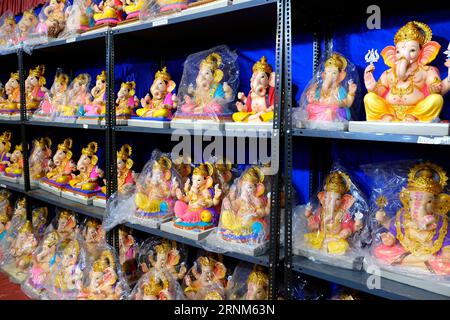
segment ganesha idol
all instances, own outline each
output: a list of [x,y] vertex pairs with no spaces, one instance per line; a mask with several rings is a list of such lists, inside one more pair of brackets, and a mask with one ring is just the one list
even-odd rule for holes
[[126,15],[126,20],[129,20],[139,18],[139,17],[141,10],[148,0],[122,0],[123,4],[123,8],[127,16]]
[[43,35],[47,36],[50,38],[57,38],[60,33],[64,30],[66,23],[66,16],[65,12],[66,6],[66,0],[48,0],[47,5],[43,7],[39,15],[39,22],[36,28],[36,32]]
[[14,15],[10,12],[6,12],[2,17],[0,20],[0,47],[2,50],[7,48],[16,44],[17,39],[17,35],[16,30],[17,26]]
[[31,186],[36,186],[39,184],[39,180],[43,178],[47,173],[50,169],[49,164],[51,160],[52,152],[51,148],[52,142],[50,138],[44,137],[45,138],[40,138],[33,141],[33,148],[31,152],[29,160],[30,182]]
[[33,9],[29,9],[23,13],[22,17],[17,24],[18,36],[17,42],[20,43],[26,41],[29,36],[34,32],[38,23],[38,19]]
[[250,82],[251,90],[246,97],[243,92],[238,92],[238,97],[239,101],[235,104],[239,112],[234,113],[232,117],[236,123],[244,123],[248,124],[261,123],[268,123],[271,125],[274,113],[275,83],[275,74],[271,66],[267,63],[267,59],[263,56],[260,60],[255,63],[253,67],[253,73]]
[[61,191],[68,183],[72,178],[72,172],[76,170],[76,165],[72,158],[73,155],[71,150],[73,142],[71,138],[68,138],[63,141],[63,143],[59,144],[57,150],[49,164],[49,171],[44,178],[39,181],[39,186],[43,189],[56,194],[60,195]]
[[89,74],[84,73],[78,75],[72,82],[66,92],[65,97],[63,104],[57,106],[57,115],[55,121],[61,122],[65,122],[74,123],[80,114],[82,114],[82,110],[84,110],[84,106],[90,103],[91,99],[89,91],[89,86],[91,80]]
[[358,80],[357,75],[354,71],[354,66],[345,57],[338,53],[333,52],[320,66],[317,73],[303,92],[300,104],[299,117],[301,122],[296,125],[317,129],[342,130],[346,129],[347,123],[351,118],[351,108],[354,103]]
[[121,0],[103,0],[97,5],[93,5],[94,11],[93,17],[95,21],[95,25],[105,25],[114,26],[118,24],[122,19],[122,4]]
[[29,69],[29,74],[25,82],[26,106],[27,112],[33,114],[39,106],[45,95],[48,90],[43,86],[46,84],[46,80],[44,76],[45,70],[45,66],[40,65],[33,69]]
[[0,117],[3,118],[9,119],[12,117],[17,120],[20,113],[20,87],[19,72],[11,73],[9,79],[5,85],[5,92],[7,97],[5,101],[0,101]]
[[24,183],[23,178],[23,169],[24,165],[23,150],[22,145],[16,145],[15,149],[12,153],[9,160],[9,163],[5,169],[5,172],[3,177],[2,175],[2,179],[6,179],[13,182],[18,183],[18,182],[23,183]]
[[57,113],[58,107],[64,104],[69,83],[69,78],[67,74],[61,73],[57,73],[51,88],[49,92],[46,93],[41,103],[39,108],[34,112],[31,118],[32,121],[53,121]]
[[13,134],[9,131],[5,131],[0,137],[0,175],[4,174],[6,169],[10,162],[11,153],[9,152],[11,147],[11,142],[10,142],[12,135]]
[[218,184],[214,185],[214,168],[212,164],[205,162],[194,168],[191,179],[187,180],[184,186],[183,191],[177,186],[175,193],[178,200],[175,202],[174,209],[175,216],[173,220],[160,226],[162,230],[184,235],[186,237],[198,240],[204,237],[216,227],[219,221],[219,213],[216,208],[221,202],[222,191]]
[[398,210],[394,217],[389,218],[382,207],[376,214],[376,221],[385,228],[385,232],[379,234],[382,243],[375,243],[372,254],[384,267],[393,266],[397,273],[403,272],[439,275],[450,275],[450,235],[447,214],[450,210],[450,196],[444,192],[448,178],[444,170],[438,165],[428,162],[415,165],[409,172],[407,186],[400,192],[399,197],[403,206]]
[[136,193],[134,199],[136,205],[136,209],[134,216],[141,222],[157,228],[161,223],[171,219],[173,216],[176,193],[179,184],[177,181],[172,168],[172,161],[165,155],[156,155],[145,167],[142,171],[138,179],[136,186]]
[[229,299],[234,300],[267,300],[269,291],[269,279],[267,273],[259,267],[255,266],[251,272],[246,271],[247,268],[244,268],[239,265],[235,269],[232,277],[228,283],[227,288],[227,295]]
[[95,124],[96,123],[105,117],[106,109],[106,72],[103,70],[96,78],[96,82],[95,86],[91,89],[91,93],[92,99],[88,104],[84,105],[82,112],[83,116],[78,117],[77,123],[91,123],[93,119]]
[[138,98],[135,96],[135,92],[136,84],[134,81],[130,81],[122,83],[119,92],[117,93],[116,106],[115,108],[116,112],[116,122],[119,124],[127,124],[128,120],[133,113],[134,109],[138,106],[139,102]]
[[177,97],[173,92],[176,86],[175,82],[171,78],[170,74],[167,72],[167,68],[165,66],[163,69],[156,72],[154,80],[150,88],[150,93],[141,99],[141,106],[143,106],[135,111],[137,116],[133,116],[131,120],[128,121],[128,125],[164,127],[164,123],[171,120],[173,116],[172,111],[177,107]]
[[[266,244],[269,237],[268,218],[270,214],[270,196],[266,192],[264,182],[264,175],[261,169],[256,166],[252,166],[242,174],[223,201],[218,231],[218,236],[223,240],[218,243],[214,240],[214,245],[237,251],[248,252],[252,254],[260,254],[264,252],[266,248]],[[214,239],[211,235],[207,240],[212,240]]]
[[[128,193],[131,190],[135,183],[135,173],[132,169],[133,165],[133,160],[131,159],[132,149],[128,144],[124,144],[117,153],[117,182],[118,192],[124,194]],[[106,186],[101,187],[101,192],[97,195],[93,201],[93,205],[105,208],[106,206]]]
[[82,149],[82,153],[77,163],[76,168],[79,174],[72,177],[62,191],[61,196],[65,198],[85,204],[92,204],[93,199],[101,190],[98,179],[103,177],[103,171],[97,166],[98,160],[97,154],[98,148],[98,144],[95,142],[90,142],[86,147]]
[[[402,122],[409,122],[408,126],[412,126],[411,122],[440,122],[439,115],[443,106],[443,97],[450,89],[450,77],[441,81],[438,69],[429,65],[436,57],[441,47],[438,43],[432,40],[432,31],[429,26],[421,22],[410,21],[395,34],[394,40],[395,46],[385,47],[381,53],[385,63],[391,68],[383,72],[377,82],[372,74],[375,69],[373,62],[365,70],[364,80],[368,93],[364,99],[367,121]],[[450,62],[448,58],[444,66],[450,68]]]
[[152,269],[151,271],[143,275],[133,290],[130,296],[130,300],[184,300],[184,295],[180,284],[175,279],[171,277],[167,270]]
[[229,51],[227,47],[215,47],[214,49],[189,56],[184,65],[184,70],[179,92],[180,101],[174,118],[171,123],[171,127],[176,128],[180,128],[191,127],[195,124],[202,124],[206,125],[210,128],[218,129],[224,121],[231,121],[231,114],[227,109],[227,105],[233,100],[238,82],[238,76],[237,55]]
[[360,210],[364,211],[367,206],[361,195],[358,194],[349,176],[341,170],[330,172],[325,180],[323,188],[317,195],[319,203],[315,205],[308,204],[298,222],[303,221],[306,226],[299,230],[298,238],[295,244],[294,252],[330,264],[335,264],[344,268],[355,268],[360,269],[362,265],[354,265],[355,260],[360,259],[356,243],[359,232],[363,227],[363,214]]

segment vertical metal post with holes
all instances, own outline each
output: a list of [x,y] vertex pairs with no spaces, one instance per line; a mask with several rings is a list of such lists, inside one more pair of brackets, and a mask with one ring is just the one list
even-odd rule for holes
[[[105,149],[106,157],[105,155],[106,193],[107,200],[115,192],[117,191],[117,173],[116,152],[115,129],[116,121],[115,110],[114,87],[114,35],[112,29],[108,29],[105,34],[106,48],[106,90],[107,94],[105,120]],[[118,232],[117,227],[108,232],[107,237],[109,244],[118,249]]]
[[27,126],[26,127],[27,115],[26,101],[25,86],[25,81],[26,73],[23,60],[24,56],[24,53],[22,49],[18,49],[17,53],[18,59],[19,78],[20,88],[20,118],[21,140],[22,149],[23,157],[23,170],[24,188],[26,201],[26,205],[27,219],[31,220],[32,216],[31,213],[31,204],[26,194],[30,189],[29,161],[29,154],[27,136],[26,132]]
[[285,229],[284,240],[285,248],[284,271],[284,281],[285,295],[286,299],[292,299],[292,274],[291,270],[292,260],[292,209],[293,203],[292,168],[293,155],[292,154],[292,67],[292,36],[291,29],[292,25],[291,20],[291,0],[286,0],[284,11],[284,57],[283,61],[284,73],[284,134],[284,174],[285,196]]

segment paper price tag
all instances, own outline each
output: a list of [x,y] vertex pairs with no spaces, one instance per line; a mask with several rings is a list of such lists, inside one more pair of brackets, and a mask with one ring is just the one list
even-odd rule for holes
[[153,22],[153,27],[155,27],[168,24],[168,19],[160,19]]
[[86,129],[88,129],[88,124],[83,124],[83,128]]
[[450,138],[449,136],[439,137],[430,138],[428,137],[419,136],[417,140],[417,143],[420,144],[426,144],[445,145],[450,145]]
[[77,38],[75,37],[71,37],[73,38],[68,38],[66,41],[66,43],[71,43],[75,42]]

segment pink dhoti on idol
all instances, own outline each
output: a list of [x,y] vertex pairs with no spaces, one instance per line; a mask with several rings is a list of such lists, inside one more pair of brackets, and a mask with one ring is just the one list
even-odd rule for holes
[[311,103],[307,105],[306,109],[307,113],[307,119],[310,121],[326,121],[330,122],[337,121],[344,121],[349,120],[346,109],[335,105],[323,105]]
[[195,229],[206,230],[214,227],[218,224],[219,215],[214,207],[208,208],[202,208],[194,211],[190,210],[188,204],[182,201],[176,201],[174,208],[175,217],[176,217],[174,224],[176,227],[184,229]]

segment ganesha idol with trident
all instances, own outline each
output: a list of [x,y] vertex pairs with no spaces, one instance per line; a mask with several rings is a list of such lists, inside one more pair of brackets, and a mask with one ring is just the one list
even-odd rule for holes
[[171,123],[172,127],[177,128],[192,127],[193,123],[204,124],[218,128],[222,122],[231,120],[231,113],[227,111],[227,104],[233,100],[238,82],[239,69],[236,62],[237,58],[236,54],[230,52],[227,47],[215,47],[214,49],[189,56],[184,65],[184,70],[179,92],[180,102],[174,118]]
[[395,266],[396,271],[413,272],[450,276],[450,239],[449,224],[447,215],[450,210],[450,195],[444,193],[448,178],[444,170],[436,164],[426,162],[413,166],[408,175],[408,184],[398,195],[403,206],[398,210],[394,217],[389,218],[384,210],[386,199],[377,202],[381,208],[375,214],[376,221],[387,231],[378,233],[382,243],[376,243],[371,254],[381,263],[388,266]]
[[[376,67],[371,60],[365,71],[364,80],[368,93],[364,99],[367,121],[402,122],[439,122],[439,116],[444,102],[443,97],[450,89],[450,77],[442,81],[437,68],[427,65],[436,58],[441,46],[436,42],[432,40],[432,31],[428,25],[417,21],[410,21],[395,34],[394,40],[395,46],[388,46],[382,50],[381,54],[385,62],[391,68],[385,71],[377,81],[372,74]],[[450,59],[446,60],[445,66],[450,68]]]

